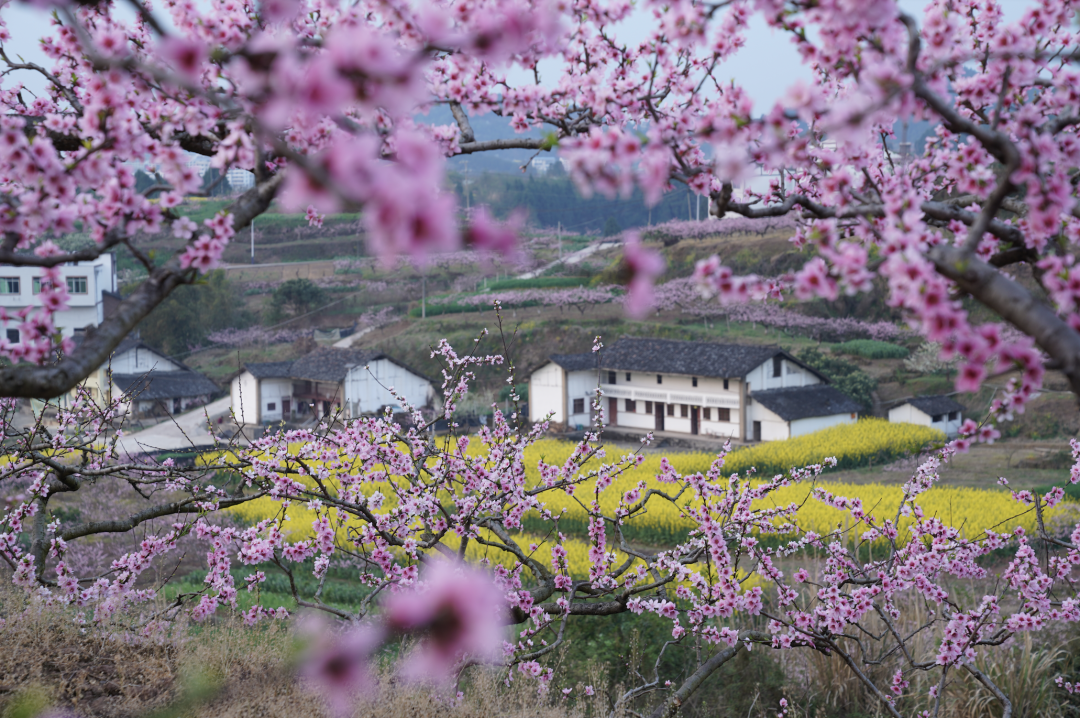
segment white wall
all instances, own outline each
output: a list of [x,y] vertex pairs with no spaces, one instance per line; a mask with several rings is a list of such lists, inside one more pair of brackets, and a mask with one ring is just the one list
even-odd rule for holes
[[793,438],[805,434],[811,433],[839,424],[849,424],[857,422],[857,414],[845,413],[836,415],[817,417],[810,417],[803,419],[792,421],[790,424],[790,436]]
[[761,421],[761,441],[784,440],[790,438],[790,428],[788,423],[759,402],[753,400],[748,407],[746,429],[746,441],[752,441],[754,437],[753,430],[753,421]]
[[434,399],[435,391],[428,380],[385,358],[381,358],[366,365],[353,367],[348,371],[345,381],[345,400],[354,416],[378,411],[383,406],[401,404],[390,392],[391,388],[416,409],[431,405]]
[[[292,399],[292,380],[283,378],[267,378],[260,380],[259,393],[260,410],[259,423],[274,422],[283,420],[283,399]],[[295,411],[295,401],[290,409]],[[247,392],[245,387],[245,398]]]
[[749,383],[749,391],[805,386],[819,384],[821,380],[811,372],[785,358],[782,359],[781,377],[773,377],[773,362],[771,358],[748,373],[745,378]]
[[[573,428],[591,426],[591,405],[597,386],[597,375],[595,369],[566,372],[567,392],[567,398],[566,409],[569,414],[567,426]],[[583,398],[584,411],[579,413],[573,412],[573,402],[574,398]],[[530,393],[530,405],[532,396]]]
[[107,365],[114,374],[141,374],[151,371],[165,372],[181,370],[181,366],[162,355],[146,347],[136,346],[121,353],[115,354]]
[[532,423],[544,420],[548,414],[552,414],[550,421],[558,423],[564,422],[563,405],[565,388],[563,383],[564,375],[563,369],[553,362],[548,362],[532,373],[529,379],[529,419]]
[[957,411],[957,418],[950,421],[945,413],[943,420],[938,422],[932,422],[933,417],[910,404],[905,403],[890,410],[888,416],[890,422],[912,423],[931,427],[943,432],[950,438],[955,436],[959,433],[959,429],[963,422],[962,412]]
[[[69,294],[68,307],[54,314],[54,323],[62,332],[63,336],[70,337],[75,330],[100,324],[103,319],[103,307],[102,294],[105,290],[116,292],[115,269],[112,254],[105,254],[94,260],[61,265],[60,272],[65,280],[69,277],[86,277],[87,293]],[[0,306],[11,312],[27,306],[40,307],[39,296],[33,293],[33,278],[42,276],[41,268],[0,266],[0,277],[15,277],[19,279],[20,290],[18,294],[0,294]],[[10,322],[2,326],[0,330],[17,329],[15,323]],[[2,331],[0,337],[6,336],[6,331]]]
[[260,419],[256,406],[258,401],[258,380],[249,372],[245,370],[231,381],[230,387],[231,407],[235,415],[235,420],[240,424],[252,424],[259,423]]
[[[674,406],[674,415],[665,414],[664,431],[691,434],[691,407],[699,407],[699,435],[722,437],[737,437],[740,413],[740,392],[741,380],[733,378],[728,380],[728,388],[724,389],[724,379],[673,374],[661,374],[661,382],[657,384],[657,372],[629,372],[629,381],[625,370],[615,371],[613,384],[608,370],[602,370],[600,375],[605,398],[614,397],[619,399],[618,426],[635,429],[655,430],[655,414],[645,412],[645,402],[659,402]],[[637,401],[637,414],[628,414],[624,410],[626,398]],[[721,422],[717,419],[719,408],[729,408],[730,422]],[[703,408],[710,408],[712,418],[706,422],[703,417]],[[688,417],[682,417],[680,407],[684,404],[688,406]],[[588,372],[590,381],[595,382],[595,372]]]

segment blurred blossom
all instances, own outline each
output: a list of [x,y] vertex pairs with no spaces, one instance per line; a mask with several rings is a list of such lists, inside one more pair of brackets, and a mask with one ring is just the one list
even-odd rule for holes
[[455,562],[441,561],[434,564],[427,570],[422,589],[395,593],[386,603],[386,623],[391,630],[422,635],[422,642],[406,658],[402,668],[403,675],[410,680],[429,680],[442,681],[450,679],[455,666],[464,655],[479,660],[496,656],[502,646],[503,627],[506,623],[503,596],[487,573]]
[[334,714],[343,716],[351,714],[351,707],[359,692],[371,688],[373,681],[370,670],[370,658],[382,642],[383,632],[371,626],[354,627],[338,635],[324,633],[314,644],[305,662],[301,675],[317,684],[326,697]]
[[665,266],[664,258],[656,250],[642,246],[637,232],[629,232],[626,236],[624,251],[624,268],[628,276],[628,291],[625,303],[626,311],[631,317],[641,318],[654,306],[654,280],[663,273]]

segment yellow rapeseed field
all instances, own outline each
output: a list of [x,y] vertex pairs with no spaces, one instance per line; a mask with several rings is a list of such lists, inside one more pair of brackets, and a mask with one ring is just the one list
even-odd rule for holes
[[[732,452],[726,458],[723,475],[758,465],[797,467],[822,461],[826,456],[846,457],[847,462],[865,463],[865,457],[912,452],[944,437],[926,427],[864,419],[855,424],[838,426],[788,441],[765,443]],[[930,490],[918,498],[925,516],[936,516],[973,537],[986,528],[1004,532],[1018,525],[1033,530],[1036,517],[1014,501],[1007,491],[941,487]],[[549,509],[561,515],[559,530],[573,538],[566,543],[573,574],[588,574],[588,543],[580,539],[586,535],[588,513],[581,503],[588,504],[595,496],[591,481],[580,485],[572,498],[559,489],[542,495]],[[629,521],[624,530],[628,540],[655,546],[667,546],[683,541],[694,524],[681,512],[689,496],[678,505],[653,498],[646,512]],[[816,500],[807,499],[814,485],[805,483],[781,488],[757,503],[759,507],[802,503],[797,519],[803,528],[823,534],[838,528],[851,530],[852,541],[864,531],[848,514]],[[865,511],[881,518],[894,518],[903,494],[900,485],[867,484],[853,485],[823,481],[815,485],[835,495],[861,499]],[[638,486],[671,488],[671,484],[661,485],[655,478],[661,471],[662,455],[649,452],[641,464],[620,473],[600,497],[601,509],[610,516],[625,492]],[[525,451],[526,474],[530,485],[540,484],[539,462],[561,465],[575,448],[572,442],[543,439]],[[550,566],[550,550],[544,540],[552,526],[535,516],[526,518],[524,531],[517,540],[524,547],[537,543],[537,559]],[[701,452],[674,454],[669,461],[680,474],[706,473],[717,456]],[[264,498],[230,509],[252,524],[281,510],[280,502]],[[294,525],[293,539],[307,534],[315,513],[301,503],[289,506],[287,528]],[[465,554],[474,559],[485,557],[509,565],[509,558],[472,541]],[[385,483],[371,484],[366,492],[382,491],[387,508],[395,504],[393,493]],[[619,460],[618,451],[605,457],[592,459],[585,467],[586,471]],[[476,439],[470,444],[470,453],[479,453],[482,448]],[[910,524],[910,518],[901,519],[901,528]],[[757,474],[771,477],[772,471]]]

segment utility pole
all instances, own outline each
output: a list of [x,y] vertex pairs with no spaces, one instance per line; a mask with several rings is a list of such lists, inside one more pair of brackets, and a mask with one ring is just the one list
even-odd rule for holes
[[251,250],[251,256],[250,263],[253,264],[255,263],[254,255],[255,249],[255,238],[254,219],[252,219],[250,224]]
[[422,319],[426,319],[426,272],[422,276]]

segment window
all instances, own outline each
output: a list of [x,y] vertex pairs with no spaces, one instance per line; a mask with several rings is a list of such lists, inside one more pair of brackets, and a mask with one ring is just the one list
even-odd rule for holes
[[662,384],[662,375],[658,374],[657,374],[656,378],[657,380],[657,384]]
[[773,378],[781,376],[783,360],[781,356],[774,356],[772,360],[773,368],[772,374]]
[[653,407],[653,402],[649,401],[645,401],[645,413],[652,414],[654,410]]
[[42,277],[34,277],[32,280],[32,295],[38,295],[42,290],[43,286],[48,288],[48,284],[46,281],[43,285]]
[[276,402],[269,402],[267,405],[267,411],[276,411]]
[[728,390],[729,388],[729,380],[725,378],[723,381],[723,386],[724,390]]
[[628,382],[632,381],[631,380],[631,374],[630,372],[626,372],[625,375],[625,380]]
[[948,416],[949,421],[955,421],[959,419],[959,412],[950,412]]
[[580,414],[585,412],[584,404],[585,404],[584,398],[578,398],[573,400],[573,414]]
[[636,413],[636,400],[625,399],[625,411],[632,413]]
[[693,387],[697,387],[698,385],[698,378],[696,377],[692,377],[692,385]]
[[20,330],[12,328],[8,328],[6,331],[6,335],[7,341],[12,344],[16,344],[20,343]]
[[943,421],[945,415],[943,414],[932,415],[932,423],[937,423]]
[[730,412],[730,408],[717,408],[717,420],[723,422],[731,422]]
[[711,409],[709,408],[703,408],[702,413],[703,411],[703,420],[707,420],[705,421],[711,420]]
[[689,412],[688,411],[688,405],[684,404],[680,404],[680,417],[684,418],[688,417]]
[[67,277],[66,279],[68,291],[71,294],[88,294],[88,286],[87,277]]
[[615,384],[616,382],[616,372],[614,371],[608,371],[608,383],[611,384]]
[[670,416],[674,416],[674,413],[675,405],[670,403],[666,405],[667,415]]
[[17,277],[0,277],[0,294],[20,294],[20,279]]

